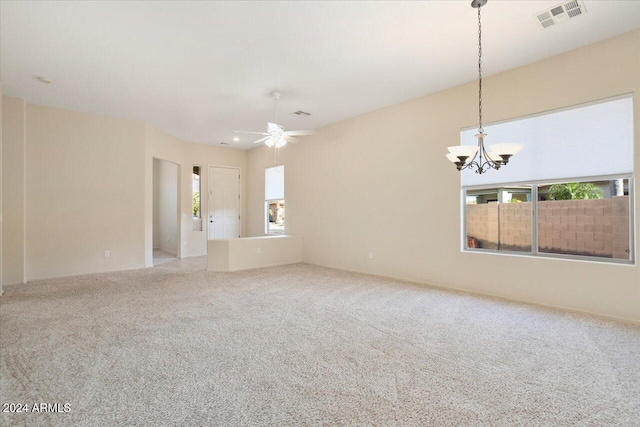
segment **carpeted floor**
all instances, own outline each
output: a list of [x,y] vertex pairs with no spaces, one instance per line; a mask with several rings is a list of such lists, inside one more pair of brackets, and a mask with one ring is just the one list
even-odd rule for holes
[[640,425],[640,327],[589,317],[303,264],[235,273],[212,273],[204,270],[205,258],[172,261],[149,269],[34,282],[24,286],[9,286],[0,301],[1,403],[70,403],[70,413],[0,414],[1,425],[62,425],[66,426],[303,425],[578,426]]

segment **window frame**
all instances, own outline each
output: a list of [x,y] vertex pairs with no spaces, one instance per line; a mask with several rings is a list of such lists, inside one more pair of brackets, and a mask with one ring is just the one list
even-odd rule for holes
[[[461,252],[519,256],[527,257],[583,261],[624,265],[636,265],[635,230],[635,187],[633,174],[616,174],[614,175],[565,178],[548,180],[536,180],[524,182],[509,182],[505,183],[470,186],[461,187]],[[538,232],[538,190],[540,186],[558,183],[603,181],[604,180],[628,179],[629,186],[629,259],[609,258],[593,256],[551,253],[539,251]],[[531,186],[531,198],[532,202],[531,215],[531,251],[523,251],[501,250],[467,247],[467,220],[466,209],[467,191],[484,190],[523,185]]]
[[285,215],[285,221],[283,225],[282,231],[270,231],[269,226],[270,223],[269,218],[269,204],[274,202],[278,202],[282,201],[286,207],[286,202],[284,198],[280,199],[265,199],[265,234],[270,235],[286,235],[286,212]]
[[[282,201],[285,206],[286,211],[286,199],[284,177],[285,171],[284,164],[278,164],[271,166],[265,168],[265,195],[264,204],[265,226],[265,235],[286,235],[286,212],[285,215],[285,220],[283,226],[282,231],[270,231],[269,224],[270,224],[269,217],[269,205],[270,203]],[[270,169],[276,168],[278,167],[282,167],[283,179],[283,185],[282,198],[270,199],[266,199],[266,183],[267,171]]]
[[[191,182],[192,186],[191,193],[191,209],[192,213],[191,217],[192,221],[192,231],[197,231],[202,232],[204,229],[203,222],[202,207],[202,192],[203,166],[199,164],[192,164],[192,173]],[[193,176],[195,175],[194,170],[197,167],[199,172],[198,177],[198,216],[193,216],[193,180],[194,182]],[[194,228],[193,221],[198,220],[200,221],[199,228]]]

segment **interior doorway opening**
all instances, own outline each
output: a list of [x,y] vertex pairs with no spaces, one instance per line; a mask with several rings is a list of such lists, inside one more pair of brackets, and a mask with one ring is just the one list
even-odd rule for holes
[[180,230],[179,221],[180,217],[179,206],[179,165],[165,160],[154,158],[153,163],[153,264],[155,265],[171,261],[180,257]]

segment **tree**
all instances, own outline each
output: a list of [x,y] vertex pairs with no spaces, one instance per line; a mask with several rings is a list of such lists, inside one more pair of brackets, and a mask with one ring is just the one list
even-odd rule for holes
[[200,193],[198,192],[194,192],[193,195],[193,204],[192,202],[193,217],[199,217],[200,205]]
[[559,184],[554,184],[551,186],[547,195],[548,199],[557,200],[593,199],[602,199],[603,195],[602,190],[592,183],[581,183],[571,182],[573,183]]

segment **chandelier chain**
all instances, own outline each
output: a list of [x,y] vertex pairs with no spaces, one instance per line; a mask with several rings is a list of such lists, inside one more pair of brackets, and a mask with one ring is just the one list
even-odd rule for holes
[[484,132],[483,123],[482,89],[483,82],[482,69],[482,35],[481,8],[486,4],[488,0],[473,0],[470,7],[477,8],[478,54],[477,58],[478,72],[478,134],[475,135],[478,141],[476,147],[465,144],[448,148],[449,152],[446,156],[450,161],[456,165],[458,171],[466,170],[474,170],[478,174],[482,174],[492,169],[497,170],[508,164],[511,157],[516,154],[523,148],[522,144],[497,144],[489,147],[490,152],[485,148],[484,141],[487,136]]
[[481,5],[478,8],[478,67],[479,89],[479,105],[478,103],[479,111],[479,132],[482,133],[484,131],[482,123],[482,38],[481,15]]

